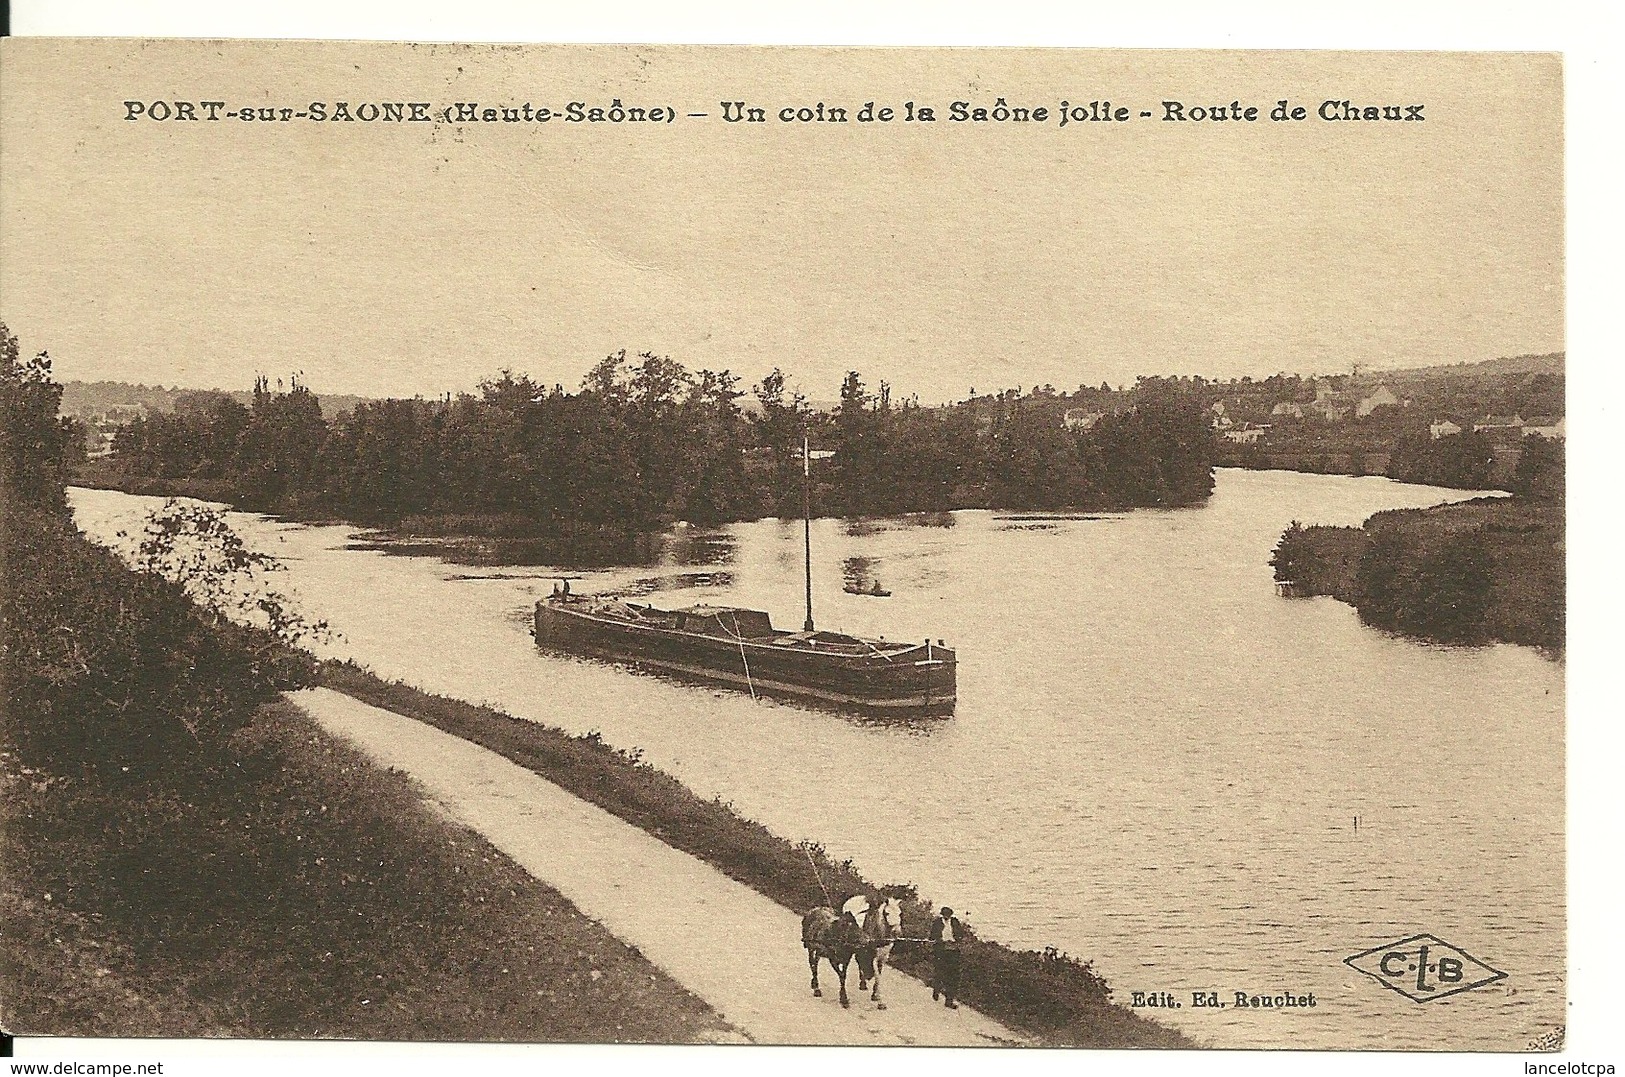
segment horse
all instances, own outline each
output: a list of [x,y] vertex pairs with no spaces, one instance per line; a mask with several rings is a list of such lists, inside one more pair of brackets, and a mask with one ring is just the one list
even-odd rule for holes
[[815,997],[823,997],[817,976],[820,959],[828,960],[840,983],[839,1000],[843,1007],[850,1007],[846,984],[847,970],[855,954],[866,945],[866,938],[862,929],[850,914],[838,914],[827,906],[818,906],[809,911],[802,919],[802,942],[807,951],[811,978],[811,989]]
[[877,1009],[884,1010],[888,1008],[880,995],[880,978],[889,958],[894,940],[902,935],[900,904],[896,897],[883,899],[880,903],[869,903],[861,925],[865,941],[856,954],[859,965],[858,991],[863,991],[868,985],[867,981],[872,981],[871,1001],[876,1002]]

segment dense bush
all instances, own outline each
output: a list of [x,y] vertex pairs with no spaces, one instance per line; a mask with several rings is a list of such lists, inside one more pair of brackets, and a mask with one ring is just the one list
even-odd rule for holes
[[151,573],[132,573],[115,555],[84,540],[64,516],[37,507],[15,505],[2,522],[8,581],[0,602],[10,736],[24,762],[61,771],[93,770],[147,781],[184,766],[211,765],[227,737],[250,720],[255,708],[298,680],[306,663],[262,632],[229,624],[201,612],[179,585]]
[[1275,581],[1308,585],[1310,581],[1320,579],[1324,572],[1324,560],[1315,546],[1305,539],[1306,530],[1300,521],[1293,520],[1278,542],[1272,553],[1270,560]]
[[1277,580],[1293,580],[1296,593],[1329,595],[1355,605],[1363,621],[1388,630],[1446,643],[1513,642],[1558,652],[1564,647],[1566,590],[1563,504],[1559,495],[1486,498],[1423,509],[1394,510],[1376,514],[1361,528],[1291,526],[1284,532],[1272,558]]
[[1430,485],[1481,490],[1490,487],[1495,461],[1491,442],[1481,433],[1467,431],[1434,439],[1425,429],[1401,439],[1396,446],[1389,463],[1388,476],[1396,480]]
[[0,410],[6,420],[0,547],[4,562],[0,641],[4,728],[0,732],[0,917],[0,968],[8,1030],[36,1035],[369,1037],[381,1039],[626,1040],[682,1042],[717,1034],[718,1015],[489,845],[433,816],[411,784],[328,737],[276,694],[310,675],[314,665],[287,645],[312,629],[250,578],[267,566],[206,507],[170,503],[134,538],[138,572],[75,531],[62,493],[63,454],[48,363],[19,363],[14,337],[6,343]]
[[1517,464],[1513,481],[1513,492],[1527,497],[1545,500],[1562,500],[1565,496],[1566,450],[1564,442],[1540,436],[1526,436],[1522,442],[1522,450]]
[[1481,535],[1475,530],[1465,530],[1448,536],[1436,544],[1419,542],[1393,523],[1380,523],[1371,530],[1357,573],[1357,586],[1362,598],[1358,605],[1362,618],[1378,627],[1415,634],[1446,642],[1482,642],[1488,637],[1482,621],[1490,603],[1494,580]]
[[[217,516],[203,509],[170,507],[143,534],[141,553],[147,572],[133,573],[112,554],[79,536],[66,506],[63,484],[72,443],[56,415],[61,389],[51,381],[47,357],[23,363],[16,339],[0,324],[0,412],[7,422],[0,484],[6,499],[0,534],[6,585],[0,599],[0,668],[3,672],[7,739],[24,763],[62,773],[89,772],[139,782],[156,781],[179,769],[216,766],[226,739],[250,719],[255,709],[311,668],[283,645],[302,629],[297,618],[289,619],[274,594],[255,593],[265,632],[227,622],[227,583],[258,564]],[[177,579],[187,578],[203,606],[195,605]]]

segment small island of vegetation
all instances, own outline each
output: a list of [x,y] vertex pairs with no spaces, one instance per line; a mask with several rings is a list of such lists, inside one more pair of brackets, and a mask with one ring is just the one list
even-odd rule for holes
[[856,371],[847,374],[834,407],[816,409],[774,369],[746,396],[733,373],[689,370],[666,356],[622,352],[597,363],[574,393],[508,371],[457,398],[363,401],[329,421],[316,394],[295,380],[285,392],[261,378],[247,404],[224,393],[197,393],[177,399],[173,411],[145,414],[119,429],[108,454],[80,474],[79,482],[143,493],[183,494],[302,519],[338,518],[411,536],[479,535],[532,544],[534,560],[624,557],[635,538],[681,520],[703,525],[801,513],[802,437],[817,451],[812,486],[813,515],[886,515],[977,507],[1096,510],[1198,504],[1212,493],[1215,444],[1201,403],[1177,383],[1143,378],[1133,389],[1009,390],[935,408],[896,398],[885,382],[872,392]]
[[[1329,595],[1354,605],[1363,621],[1380,628],[1442,643],[1463,644],[1506,642],[1531,645],[1557,655],[1564,649],[1565,576],[1564,553],[1564,450],[1561,442],[1530,436],[1524,442],[1510,497],[1481,498],[1422,509],[1377,512],[1361,528],[1290,525],[1272,556],[1275,578],[1297,595]],[[1473,454],[1459,454],[1446,438],[1428,466],[1444,470],[1452,466],[1483,466]]]

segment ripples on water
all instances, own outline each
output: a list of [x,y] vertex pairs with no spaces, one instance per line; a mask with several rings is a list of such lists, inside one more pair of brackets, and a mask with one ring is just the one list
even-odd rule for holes
[[[1522,647],[1432,647],[1372,631],[1334,600],[1276,598],[1266,558],[1288,521],[1354,525],[1378,509],[1427,506],[1463,494],[1364,478],[1222,470],[1214,498],[1204,508],[1022,521],[971,511],[929,520],[814,521],[815,612],[821,626],[909,640],[944,637],[959,649],[960,702],[953,719],[898,724],[858,720],[628,672],[611,664],[538,654],[528,635],[529,608],[552,584],[538,568],[467,571],[435,559],[347,549],[354,530],[237,516],[244,537],[287,560],[283,584],[342,635],[329,648],[388,677],[582,733],[590,728],[789,838],[818,840],[881,882],[906,881],[966,912],[983,933],[1024,949],[1051,945],[1094,960],[1125,1004],[1132,990],[1173,991],[1188,1008],[1153,1013],[1210,1045],[1515,1050],[1563,1021],[1563,668]],[[653,566],[587,572],[577,589],[659,591],[664,605],[717,600],[769,610],[781,627],[802,618],[802,522],[772,520],[717,529],[674,528]],[[1343,966],[1344,956],[1418,932],[1432,932],[1511,974],[1503,983],[1422,1006]],[[1316,1009],[1288,1011],[1190,1010],[1190,990],[1316,993]],[[105,540],[152,502],[113,492],[73,491],[82,527]],[[842,592],[855,569],[894,592],[885,601]]]

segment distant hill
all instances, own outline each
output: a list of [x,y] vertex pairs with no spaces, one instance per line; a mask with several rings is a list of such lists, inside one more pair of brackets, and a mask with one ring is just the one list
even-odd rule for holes
[[[82,382],[64,381],[60,411],[63,415],[81,417],[98,415],[117,405],[140,404],[154,412],[174,412],[178,403],[187,399],[220,395],[227,396],[245,405],[252,403],[252,392],[248,390],[205,390],[177,388],[111,381]],[[324,416],[330,420],[341,413],[353,410],[356,405],[371,398],[351,395],[327,394],[317,392]]]
[[1566,352],[1556,352],[1536,355],[1524,355],[1450,364],[1438,364],[1371,372],[1382,373],[1407,374],[1429,372],[1444,372],[1470,374],[1545,374],[1564,375]]
[[[741,412],[749,416],[760,416],[763,412],[763,408],[758,398],[749,393],[738,398],[736,402]],[[833,414],[840,408],[840,400],[817,400],[809,399],[804,402],[809,410],[816,413]]]
[[[252,391],[245,390],[199,389],[157,386],[116,381],[68,381],[63,383],[63,395],[60,408],[61,414],[81,418],[102,415],[117,405],[142,404],[150,412],[174,412],[179,404],[188,400],[216,396],[227,396],[247,406],[252,402]],[[313,389],[319,400],[324,417],[330,420],[342,413],[351,411],[360,403],[380,399],[353,395],[323,393],[318,389]],[[832,413],[840,407],[838,400],[811,400],[807,403],[814,412]],[[747,393],[737,401],[746,414],[760,414],[761,407],[755,397]]]

